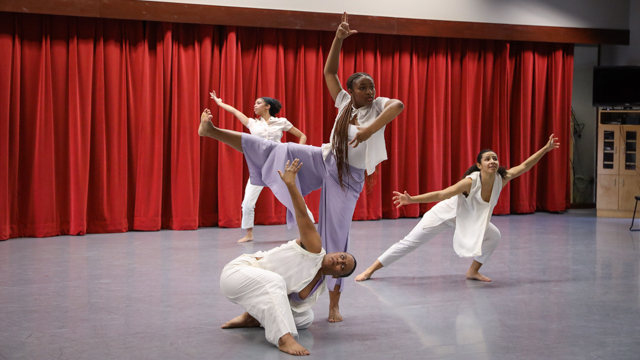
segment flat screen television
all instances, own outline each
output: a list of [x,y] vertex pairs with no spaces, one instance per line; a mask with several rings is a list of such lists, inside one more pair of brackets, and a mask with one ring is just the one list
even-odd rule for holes
[[593,106],[604,107],[623,107],[640,106],[640,66],[595,66],[593,73]]

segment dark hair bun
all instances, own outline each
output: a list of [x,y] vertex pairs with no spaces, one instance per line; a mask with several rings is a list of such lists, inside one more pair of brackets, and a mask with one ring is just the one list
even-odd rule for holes
[[261,98],[266,104],[270,106],[269,110],[270,116],[274,116],[279,113],[282,108],[282,104],[276,99],[269,97],[261,97]]

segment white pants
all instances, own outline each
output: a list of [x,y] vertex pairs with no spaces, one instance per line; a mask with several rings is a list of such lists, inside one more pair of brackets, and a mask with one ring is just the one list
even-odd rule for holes
[[231,301],[241,306],[264,327],[266,339],[271,343],[278,347],[278,340],[284,335],[289,333],[293,336],[298,337],[297,329],[305,329],[310,326],[314,319],[314,315],[311,309],[298,313],[291,309],[286,289],[286,284],[283,277],[273,272],[250,266],[255,259],[248,256],[242,256],[228,263],[221,273],[220,284],[222,293]]
[[[253,228],[254,224],[255,214],[255,208],[257,200],[260,194],[264,187],[262,186],[258,186],[252,185],[248,180],[245,190],[245,195],[242,204],[242,219],[241,228],[246,229]],[[316,222],[315,221],[313,216],[307,206],[307,212],[312,222]]]
[[[432,223],[434,220],[428,211],[422,219],[406,237],[390,247],[390,248],[377,259],[386,267],[402,257],[408,254],[423,244],[429,241],[442,232],[449,229],[455,229],[455,218],[447,220],[438,225],[423,227],[428,223]],[[482,245],[482,255],[473,258],[480,263],[484,264],[496,248],[500,240],[501,236],[500,232],[496,226],[489,222],[486,228]]]

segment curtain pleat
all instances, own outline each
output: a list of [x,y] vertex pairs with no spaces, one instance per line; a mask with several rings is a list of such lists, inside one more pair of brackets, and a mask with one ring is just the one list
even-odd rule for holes
[[[241,201],[249,175],[242,154],[223,144],[197,135],[200,114],[203,108],[211,108],[215,126],[248,132],[237,119],[217,106],[208,96],[211,90],[248,116],[253,116],[253,105],[257,97],[268,96],[282,101],[281,114],[308,136],[307,144],[318,146],[327,141],[337,112],[324,83],[323,67],[335,33],[328,32],[151,22],[8,13],[0,13],[0,140],[0,240],[25,236],[119,232],[131,230],[194,229],[200,226],[239,227],[241,218]],[[545,156],[535,168],[507,185],[494,212],[498,214],[562,211],[569,206],[569,128],[573,67],[573,44],[562,44],[358,34],[344,42],[339,75],[343,85],[352,73],[362,71],[372,74],[378,95],[402,100],[406,110],[385,129],[388,160],[379,165],[360,197],[353,220],[420,216],[435,204],[394,208],[392,190],[416,194],[442,189],[458,181],[481,149],[490,148],[497,152],[502,166],[516,166],[544,145],[552,132],[560,138],[561,148]],[[283,224],[286,209],[265,188],[256,206],[256,224]],[[319,191],[306,196],[308,207],[318,216]],[[283,141],[299,141],[286,134]]]

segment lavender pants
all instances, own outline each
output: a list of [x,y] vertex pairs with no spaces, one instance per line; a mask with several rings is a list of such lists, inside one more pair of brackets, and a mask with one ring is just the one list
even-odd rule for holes
[[[302,195],[305,196],[314,190],[321,189],[321,195],[319,212],[318,231],[321,237],[323,247],[327,253],[338,252],[348,252],[350,226],[357,200],[363,188],[365,175],[364,169],[350,168],[353,178],[343,174],[344,190],[339,186],[336,162],[332,153],[323,160],[322,148],[294,143],[278,143],[260,138],[243,132],[242,137],[242,147],[249,170],[251,184],[259,186],[268,186],[276,197],[287,209],[287,224],[289,228],[293,227],[296,223],[292,201],[288,189],[279,176],[277,170],[284,171],[287,160],[292,161],[297,158],[304,164],[297,175],[296,184]],[[344,288],[342,278],[336,279],[327,276],[327,288],[332,291],[336,285],[341,285],[340,290]]]

